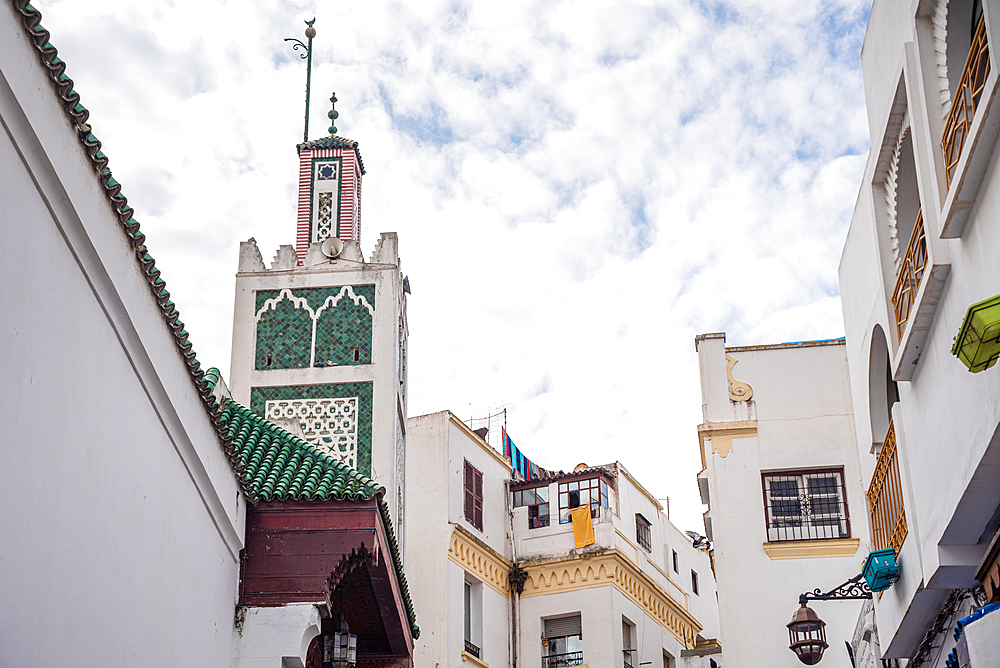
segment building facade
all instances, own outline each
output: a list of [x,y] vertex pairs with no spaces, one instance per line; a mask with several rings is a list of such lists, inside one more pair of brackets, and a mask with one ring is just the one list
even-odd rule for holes
[[[786,627],[798,604],[799,594],[817,589],[828,591],[859,574],[867,542],[866,509],[852,417],[845,341],[841,340],[726,348],[724,333],[698,335],[696,342],[701,379],[703,422],[698,429],[703,469],[698,479],[703,502],[710,507],[705,514],[706,533],[714,543],[719,595],[720,631],[729,663],[740,666],[765,665],[792,668],[801,664],[789,649],[789,636]],[[843,644],[852,638],[861,605],[856,600],[812,604],[827,624],[826,631],[830,646],[823,665],[851,668],[852,661]]]
[[899,580],[873,602],[874,625],[883,656],[910,659],[913,666],[940,665],[956,641],[950,634],[956,619],[984,602],[976,590],[991,566],[985,562],[1000,519],[1000,373],[987,367],[989,356],[970,374],[971,360],[954,355],[968,350],[968,308],[1000,293],[1000,265],[995,261],[1000,242],[1000,181],[993,167],[1000,112],[994,108],[998,71],[994,45],[1000,42],[1000,2],[961,0],[875,0],[861,57],[872,146],[839,269],[858,450],[867,499],[873,549],[892,549],[899,566]]
[[[408,505],[413,520],[409,526],[406,571],[421,574],[420,586],[415,588],[414,601],[424,620],[415,651],[417,665],[514,666],[532,668],[567,666],[722,666],[715,584],[708,547],[698,548],[668,520],[664,509],[620,463],[592,468],[582,464],[570,473],[545,472],[528,480],[512,470],[511,463],[449,412],[410,418],[408,473],[421,484],[409,486]],[[571,518],[572,508],[588,508],[584,524],[592,535],[579,546],[578,526]]]

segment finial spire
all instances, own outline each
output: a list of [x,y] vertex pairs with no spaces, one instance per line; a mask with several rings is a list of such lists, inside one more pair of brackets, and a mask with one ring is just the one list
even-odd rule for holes
[[312,20],[304,21],[307,26],[305,34],[308,40],[308,45],[296,38],[285,38],[284,42],[290,41],[294,43],[292,48],[297,51],[301,48],[306,52],[299,57],[307,60],[307,76],[306,89],[304,130],[303,143],[308,142],[309,109],[311,76],[312,39],[316,36],[316,31],[313,25],[316,20],[315,16]]
[[328,112],[328,116],[331,120],[331,124],[328,130],[330,132],[330,136],[334,136],[338,131],[334,124],[339,115],[335,108],[336,103],[338,100],[334,91],[330,99],[331,103],[331,111]]

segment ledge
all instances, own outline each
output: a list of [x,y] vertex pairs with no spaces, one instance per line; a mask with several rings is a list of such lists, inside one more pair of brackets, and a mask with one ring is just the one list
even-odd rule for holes
[[796,541],[775,543],[767,542],[763,543],[764,550],[771,560],[780,559],[818,558],[831,557],[853,557],[858,550],[860,538],[848,539],[817,540],[811,541]]
[[461,657],[463,662],[467,661],[481,668],[489,668],[488,664],[477,658],[473,655],[464,650],[461,653]]

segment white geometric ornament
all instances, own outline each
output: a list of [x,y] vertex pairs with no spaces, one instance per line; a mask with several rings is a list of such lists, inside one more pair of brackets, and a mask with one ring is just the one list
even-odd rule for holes
[[334,398],[279,400],[266,401],[265,418],[269,420],[294,420],[300,425],[305,439],[337,459],[342,461],[357,470],[357,443],[358,397]]

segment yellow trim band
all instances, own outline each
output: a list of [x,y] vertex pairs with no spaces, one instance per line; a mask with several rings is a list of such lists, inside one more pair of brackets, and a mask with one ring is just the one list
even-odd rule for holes
[[697,619],[693,616],[656,581],[637,567],[623,552],[616,548],[595,556],[571,558],[524,564],[528,577],[521,598],[527,598],[612,585],[680,641],[687,648],[694,648],[696,636],[703,628]]
[[461,657],[463,662],[468,661],[481,668],[489,668],[488,664],[477,658],[473,655],[464,650],[461,653]]
[[511,566],[510,562],[457,527],[451,538],[448,554],[449,559],[504,597],[509,599],[509,573]]
[[763,547],[768,556],[773,560],[778,559],[820,558],[827,557],[850,557],[855,555],[859,546],[860,538],[840,539],[813,541],[784,542],[776,543],[767,542],[763,543]]

